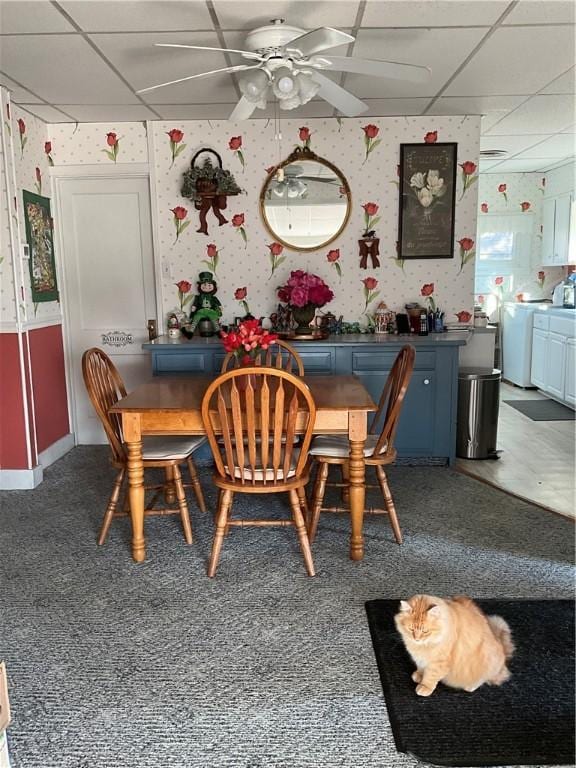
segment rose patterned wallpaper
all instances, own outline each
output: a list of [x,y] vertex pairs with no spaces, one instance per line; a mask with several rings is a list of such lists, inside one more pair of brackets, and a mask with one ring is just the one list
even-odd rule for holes
[[541,257],[542,237],[541,233],[542,203],[547,190],[547,174],[537,173],[514,173],[504,174],[488,173],[480,175],[478,196],[479,216],[489,213],[507,214],[517,213],[534,216],[533,232],[530,252],[526,254],[526,268],[517,284],[517,288],[514,293],[525,290],[534,292],[537,283],[541,284],[542,276],[538,276],[539,271],[544,273],[543,291],[546,295],[563,278],[563,269],[559,267],[541,267]]
[[[152,122],[144,124],[60,124],[48,126],[54,165],[147,162],[149,141],[151,149],[151,171],[155,196],[151,205],[157,233],[157,255],[162,265],[161,303],[166,314],[179,306],[177,283],[184,279],[196,287],[199,271],[214,270],[226,321],[244,312],[243,304],[234,297],[237,290],[246,288],[243,300],[255,316],[268,315],[277,306],[276,288],[284,283],[292,269],[307,269],[321,276],[333,290],[336,298],[325,308],[350,320],[362,320],[367,300],[369,312],[382,300],[397,310],[406,302],[422,300],[421,286],[433,284],[436,304],[446,310],[446,320],[456,322],[458,312],[470,312],[473,304],[473,263],[477,205],[477,164],[480,126],[479,117],[405,117],[374,119],[282,119],[279,132],[273,120],[253,120],[235,124],[225,121]],[[281,247],[264,228],[259,214],[259,195],[267,170],[305,142],[315,152],[338,166],[350,184],[353,204],[349,224],[341,236],[328,247],[312,253],[298,253]],[[398,223],[398,176],[399,146],[401,142],[422,142],[426,141],[458,142],[458,172],[454,259],[397,262],[395,257]],[[228,207],[220,213],[228,220],[220,226],[211,211],[207,217],[208,235],[198,233],[199,217],[192,201],[181,196],[182,177],[196,151],[206,146],[220,153],[224,168],[232,172],[243,194],[228,198]],[[376,208],[380,219],[376,227],[380,242],[380,268],[361,270],[358,240],[365,228],[365,215]]]

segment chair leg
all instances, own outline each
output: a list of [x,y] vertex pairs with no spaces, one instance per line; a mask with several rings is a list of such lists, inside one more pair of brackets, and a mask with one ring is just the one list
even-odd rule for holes
[[177,498],[174,485],[174,474],[172,465],[165,468],[165,474],[166,480],[164,490],[164,496],[167,506],[173,505]]
[[396,541],[398,544],[402,544],[403,539],[393,499],[388,483],[385,472],[382,466],[376,464],[376,472],[383,496],[386,510],[390,519]]
[[206,506],[202,488],[199,481],[195,465],[191,456],[188,456],[187,462],[189,473],[198,505],[201,512],[206,512]]
[[113,489],[109,499],[107,507],[101,527],[97,541],[98,546],[104,543],[107,536],[110,525],[116,511],[117,504],[126,470],[123,468],[119,470],[114,483]]
[[300,487],[296,489],[297,491],[300,506],[304,520],[307,527],[309,518],[309,508],[304,487]]
[[221,490],[219,497],[219,502],[217,514],[216,530],[212,546],[212,549],[207,571],[208,577],[214,577],[220,556],[221,549],[227,526],[228,514],[232,504],[233,496],[233,491],[227,490]]
[[181,520],[186,542],[189,544],[193,543],[192,531],[187,503],[180,470],[179,465],[174,465],[172,468],[172,473],[176,495],[180,512]]
[[324,462],[319,462],[318,470],[315,482],[313,494],[313,498],[310,511],[310,520],[308,530],[308,535],[310,543],[314,542],[325,491],[329,468],[328,464]]
[[294,490],[289,491],[290,503],[292,510],[292,514],[300,545],[305,563],[306,570],[309,576],[315,576],[315,572],[309,540],[300,504],[299,494]]

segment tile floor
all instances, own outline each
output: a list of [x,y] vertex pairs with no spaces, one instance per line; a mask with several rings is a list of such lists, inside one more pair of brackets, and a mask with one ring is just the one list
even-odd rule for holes
[[501,399],[499,416],[497,448],[502,451],[499,460],[474,460],[456,459],[455,468],[496,486],[506,491],[567,516],[576,517],[575,421],[534,421],[502,401],[516,399],[545,399],[538,391],[525,389],[502,383],[501,388]]

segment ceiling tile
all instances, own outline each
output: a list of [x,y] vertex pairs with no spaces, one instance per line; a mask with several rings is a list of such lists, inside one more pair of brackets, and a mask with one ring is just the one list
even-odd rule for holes
[[515,108],[525,100],[525,96],[472,96],[470,97],[442,97],[433,103],[426,113],[432,115],[477,114],[482,115],[481,126],[482,133],[486,131],[505,116],[508,112]]
[[573,0],[521,0],[518,4],[505,19],[504,24],[535,24],[558,23],[575,23],[575,5]]
[[[227,67],[223,53],[209,52],[184,49],[159,48],[154,46],[154,42],[181,43],[219,47],[219,42],[215,33],[151,33],[90,35],[91,39],[136,90],[195,74]],[[179,103],[230,102],[238,100],[230,74],[220,74],[165,87],[140,96],[148,103]]]
[[26,38],[25,55],[22,55],[23,41],[18,37],[3,37],[0,55],[0,69],[50,103],[137,103],[138,100],[81,36],[73,35],[53,35],[43,36],[31,35]]
[[126,122],[158,119],[155,113],[148,108],[142,105],[68,105],[58,104],[57,107],[74,117],[77,122]]
[[213,4],[222,29],[249,29],[269,24],[271,19],[278,18],[285,19],[287,24],[309,30],[328,25],[334,27],[350,27],[354,25],[359,4],[358,0],[280,0],[276,0],[273,4],[266,0],[214,0]]
[[168,120],[211,119],[227,119],[237,103],[224,104],[158,104],[153,107],[163,118]]
[[501,135],[495,136],[485,135],[481,137],[480,150],[499,149],[505,150],[509,156],[517,154],[532,146],[541,142],[548,138],[546,135],[536,135],[531,134],[520,136]]
[[468,0],[422,0],[418,1],[410,0],[368,0],[362,23],[362,27],[387,27],[442,26],[464,26],[479,25],[490,26],[496,21],[509,4],[508,0],[476,0],[472,2]]
[[365,99],[370,109],[362,116],[391,116],[414,115],[420,115],[430,100],[426,98],[391,98],[389,99]]
[[557,78],[540,92],[544,94],[576,94],[576,68],[573,67],[567,72]]
[[573,30],[569,27],[508,27],[499,29],[490,37],[478,52],[449,86],[445,95],[466,95],[531,94],[546,86],[551,80],[563,73],[574,64]]
[[428,66],[433,71],[430,80],[426,83],[412,83],[407,81],[352,75],[346,76],[346,86],[361,98],[412,97],[434,96],[479,41],[484,33],[481,29],[459,30],[457,35],[451,30],[439,29],[381,30],[360,30],[352,55],[358,58],[368,58]]
[[213,25],[205,0],[147,0],[138,2],[133,0],[114,0],[112,5],[109,0],[91,0],[87,2],[64,0],[59,3],[64,9],[84,31],[92,32],[125,31],[173,31],[207,29],[212,31]]
[[542,159],[521,158],[521,157],[504,161],[493,168],[494,172],[500,173],[509,172],[531,172],[544,170],[548,168],[550,164],[550,160]]
[[565,95],[550,95],[542,96],[538,95],[528,100],[517,109],[510,113],[484,134],[489,135],[536,134],[551,134],[561,131],[571,124],[574,118],[574,97]]
[[572,157],[563,159],[563,160],[547,165],[545,169],[543,169],[547,171],[559,167],[566,165],[571,165],[573,173],[576,172],[576,157]]
[[480,169],[480,173],[483,173],[494,167],[503,161],[501,159],[497,159],[483,160],[481,157],[479,163]]
[[30,92],[20,86],[12,80],[4,75],[0,74],[0,84],[6,88],[11,92],[11,99],[16,103],[42,103],[40,99]]
[[522,152],[522,158],[544,158],[561,159],[573,155],[576,151],[576,137],[572,134],[557,134],[548,138],[535,146],[529,148]]
[[53,106],[41,104],[33,104],[25,107],[25,110],[38,117],[42,120],[48,123],[75,122],[71,116],[66,115]]
[[0,29],[3,34],[26,33],[40,33],[73,32],[74,28],[58,10],[47,0],[30,0],[23,2],[16,0],[3,0],[0,4]]

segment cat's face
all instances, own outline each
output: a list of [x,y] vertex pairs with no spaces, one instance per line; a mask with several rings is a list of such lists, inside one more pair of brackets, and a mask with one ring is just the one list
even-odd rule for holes
[[438,640],[442,633],[443,625],[443,612],[440,602],[434,602],[434,598],[426,595],[417,595],[406,601],[400,601],[400,610],[396,615],[395,620],[397,628],[404,638],[414,643],[423,645]]

